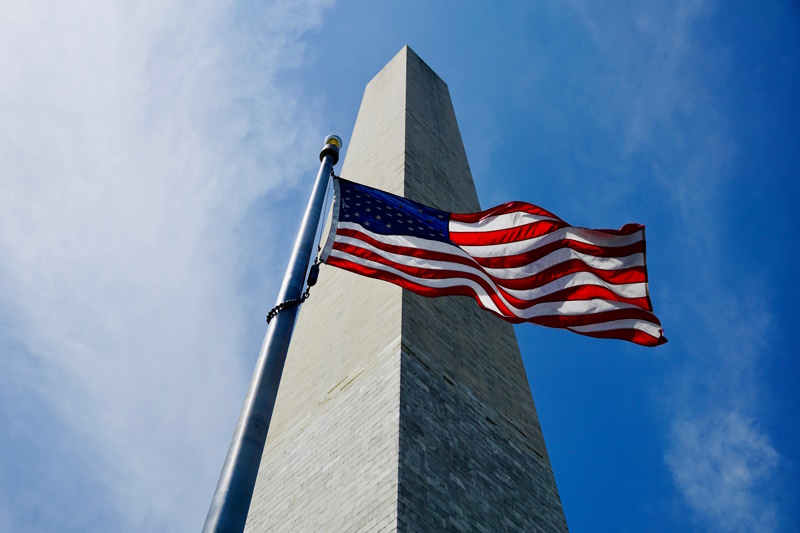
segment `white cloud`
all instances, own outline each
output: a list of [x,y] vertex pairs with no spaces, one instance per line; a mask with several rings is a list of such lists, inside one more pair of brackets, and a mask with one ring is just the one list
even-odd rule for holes
[[779,524],[775,503],[769,501],[779,458],[763,432],[753,420],[735,411],[723,413],[713,411],[710,415],[698,416],[688,420],[675,420],[672,430],[672,444],[666,458],[676,483],[685,495],[689,505],[704,525],[720,531],[740,531],[761,532],[777,530]]
[[684,0],[623,5],[618,3],[596,4],[570,0],[569,5],[596,46],[602,50],[603,64],[597,67],[602,78],[591,89],[601,93],[605,101],[618,102],[613,108],[598,106],[595,112],[609,129],[613,129],[621,135],[621,145],[627,154],[644,144],[658,142],[658,138],[674,126],[673,121],[684,111],[699,111],[696,104],[704,95],[701,86],[686,86],[686,77],[692,73],[685,71],[687,59],[693,52],[692,33],[694,22],[709,11],[708,2],[701,0]]
[[15,530],[118,530],[197,530],[202,524],[227,445],[214,439],[231,434],[258,346],[242,346],[243,312],[251,295],[236,293],[244,263],[238,227],[254,199],[296,179],[321,139],[312,122],[314,109],[298,105],[290,89],[275,82],[276,75],[305,61],[302,34],[319,27],[326,1],[278,2],[263,5],[175,1],[169,2],[15,2],[4,6],[0,18],[0,356],[0,421],[9,431],[0,438],[0,524]]
[[707,280],[702,300],[685,293],[682,309],[693,326],[682,325],[688,330],[694,329],[692,338],[686,339],[689,359],[668,380],[668,387],[674,392],[665,395],[671,421],[665,460],[675,483],[698,522],[710,531],[778,531],[781,525],[777,494],[782,482],[780,475],[783,460],[771,444],[769,436],[758,420],[766,415],[763,406],[770,405],[759,376],[759,368],[768,353],[771,321],[758,287],[742,284],[736,296],[718,287],[713,280]]

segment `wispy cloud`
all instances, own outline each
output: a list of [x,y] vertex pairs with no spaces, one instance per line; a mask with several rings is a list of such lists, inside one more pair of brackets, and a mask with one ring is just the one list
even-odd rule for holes
[[[779,506],[774,495],[782,460],[760,420],[765,417],[762,382],[756,369],[768,355],[769,302],[765,298],[758,272],[749,272],[749,284],[740,283],[734,290],[720,281],[731,267],[729,255],[723,254],[719,244],[728,231],[718,205],[731,181],[737,153],[735,138],[720,107],[709,95],[708,79],[728,75],[726,59],[718,50],[704,49],[696,31],[715,6],[703,1],[677,1],[625,7],[626,17],[619,17],[620,5],[571,3],[572,8],[604,60],[593,81],[605,100],[617,105],[585,110],[602,127],[615,134],[621,160],[636,161],[640,182],[633,188],[610,190],[607,195],[632,194],[643,189],[660,194],[666,210],[673,212],[674,228],[655,237],[682,259],[669,265],[674,285],[657,291],[654,299],[671,341],[670,348],[677,362],[675,372],[666,378],[663,406],[670,420],[665,461],[681,497],[704,529],[718,531],[774,531],[780,527]],[[642,165],[641,154],[649,154]]]
[[[688,359],[681,364],[678,372],[666,381],[672,393],[665,394],[671,419],[669,445],[664,457],[674,480],[698,522],[708,529],[720,531],[778,531],[781,526],[778,495],[782,482],[780,473],[783,460],[773,446],[761,420],[767,414],[762,407],[769,404],[760,379],[759,369],[769,351],[770,314],[760,297],[758,287],[742,287],[740,294],[732,294],[715,287],[718,292],[706,300],[683,306],[688,320],[694,321],[693,336],[686,339]],[[694,300],[689,293],[682,296],[687,303]],[[688,332],[692,327],[683,324]]]
[[33,1],[7,3],[0,18],[0,393],[0,501],[0,528],[11,530],[105,531],[111,522],[118,531],[197,530],[202,523],[226,449],[208,436],[231,433],[251,368],[251,346],[239,347],[248,295],[237,293],[242,267],[240,222],[255,199],[294,179],[302,169],[297,153],[313,153],[320,135],[311,123],[314,109],[298,105],[290,87],[276,83],[278,74],[305,61],[303,34],[318,27],[326,1],[258,3],[176,2],[71,2],[63,5]]
[[774,477],[779,458],[763,431],[753,419],[737,411],[721,412],[715,410],[708,414],[696,414],[687,419],[674,420],[672,430],[672,441],[666,459],[676,482],[691,507],[703,523],[722,531],[743,531],[760,532],[777,530],[779,523],[776,506],[771,500]]

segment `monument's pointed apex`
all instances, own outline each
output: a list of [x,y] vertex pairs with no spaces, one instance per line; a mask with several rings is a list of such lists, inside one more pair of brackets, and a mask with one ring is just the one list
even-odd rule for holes
[[[513,329],[465,297],[427,299],[393,285],[333,268],[324,268],[309,300],[302,307],[284,371],[247,524],[246,531],[527,531],[564,532],[567,527]],[[367,84],[340,176],[450,211],[474,211],[480,208],[446,84],[407,45]]]
[[413,62],[424,62],[420,57],[410,46],[406,44],[396,55],[395,57],[399,57],[404,58],[406,64]]
[[479,209],[479,204],[450,97],[447,84],[406,44],[367,85],[342,171],[343,176],[445,210],[461,212]]

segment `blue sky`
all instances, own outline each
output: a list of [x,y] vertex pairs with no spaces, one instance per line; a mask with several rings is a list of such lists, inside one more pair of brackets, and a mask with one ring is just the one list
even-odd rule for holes
[[738,3],[703,1],[517,3],[333,2],[78,2],[62,6],[35,0],[9,2],[0,18],[0,531],[198,531],[204,520],[288,254],[316,169],[320,142],[330,132],[349,140],[365,83],[407,43],[448,83],[482,205],[488,207],[511,199],[537,203],[576,225],[614,228],[633,221],[647,225],[651,297],[670,342],[654,350],[522,324],[516,330],[571,531],[795,531],[800,527],[798,423],[800,365],[791,337],[798,320],[794,280],[800,138],[800,8],[796,2]]

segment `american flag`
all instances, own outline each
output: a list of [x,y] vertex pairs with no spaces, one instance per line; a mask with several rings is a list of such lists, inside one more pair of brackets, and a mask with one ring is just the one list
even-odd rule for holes
[[471,296],[483,308],[513,323],[528,322],[563,329],[594,337],[622,339],[646,346],[655,346],[666,342],[660,322],[652,312],[645,260],[644,225],[628,224],[617,230],[595,230],[571,226],[550,212],[528,203],[511,202],[477,213],[460,214],[441,211],[389,193],[339,178],[334,178],[335,195],[332,226],[321,259],[327,264],[366,276],[391,282],[416,293],[431,297],[454,295]]

